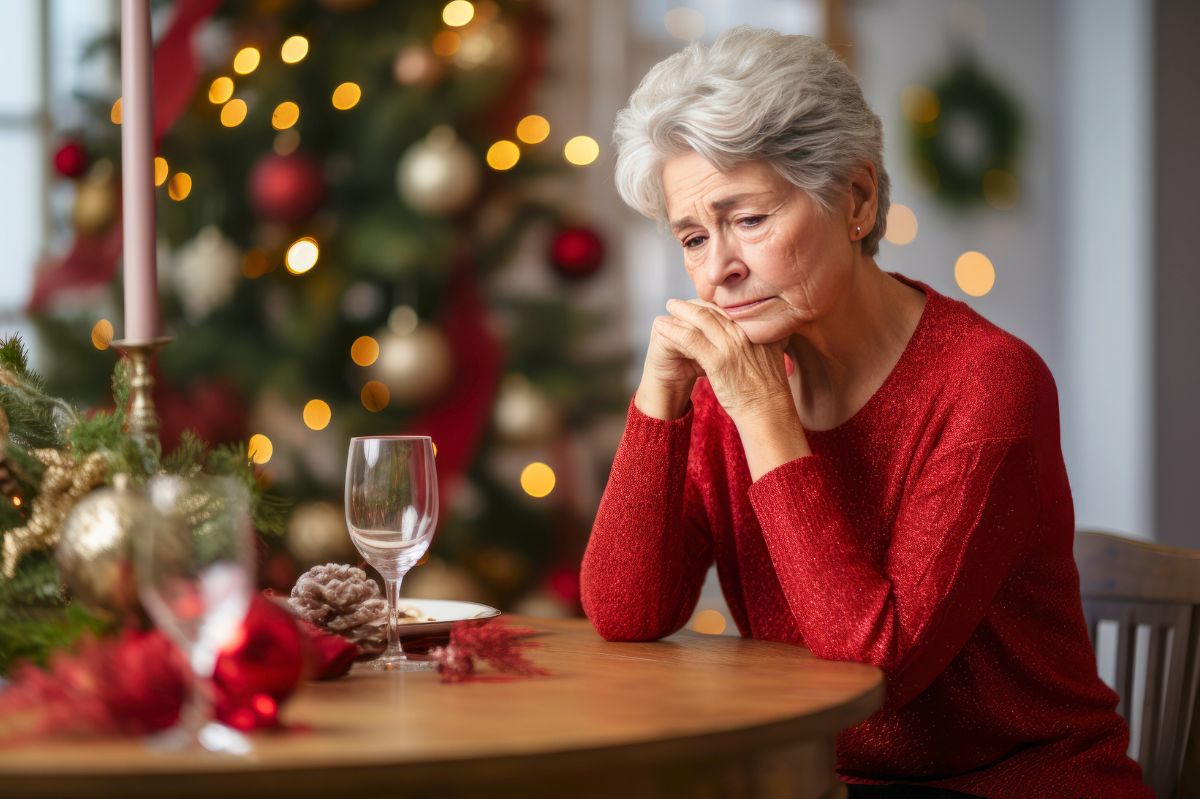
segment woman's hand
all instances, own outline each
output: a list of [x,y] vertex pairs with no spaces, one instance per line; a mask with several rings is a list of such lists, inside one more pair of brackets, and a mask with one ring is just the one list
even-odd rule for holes
[[682,416],[687,407],[696,379],[704,373],[697,362],[673,343],[672,339],[663,334],[662,323],[671,317],[657,317],[653,324],[641,382],[635,397],[635,404],[645,415],[664,420],[671,420]]

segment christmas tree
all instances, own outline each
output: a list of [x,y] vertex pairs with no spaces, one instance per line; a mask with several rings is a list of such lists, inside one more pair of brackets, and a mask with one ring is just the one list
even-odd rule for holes
[[[596,159],[593,140],[558,135],[532,104],[543,71],[548,19],[534,2],[385,2],[381,0],[262,0],[221,4],[213,0],[157,4],[155,68],[160,299],[170,344],[159,356],[156,394],[165,452],[188,427],[210,444],[249,439],[249,456],[296,506],[285,540],[290,551],[265,559],[264,581],[286,588],[298,567],[334,559],[354,560],[340,515],[345,446],[353,434],[413,433],[433,436],[443,497],[442,521],[431,551],[452,595],[507,604],[550,584],[566,607],[576,599],[573,577],[590,522],[585,511],[559,500],[551,488],[572,468],[562,442],[627,405],[625,354],[596,358],[585,346],[606,324],[572,305],[574,289],[602,265],[602,238],[543,191],[547,181],[571,181],[574,167]],[[49,390],[86,405],[103,406],[113,356],[100,351],[112,340],[119,276],[119,99],[81,96],[94,123],[62,135],[54,166],[76,185],[71,249],[41,270],[30,306],[38,322]],[[506,268],[533,241],[556,278],[555,291],[523,296],[506,289]],[[91,55],[117,46],[116,32],[96,43]]]

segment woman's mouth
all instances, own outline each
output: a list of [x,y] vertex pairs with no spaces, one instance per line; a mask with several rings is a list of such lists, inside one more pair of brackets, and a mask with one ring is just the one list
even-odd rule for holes
[[752,313],[760,306],[774,299],[774,297],[769,297],[745,303],[734,305],[724,306],[723,310],[732,317]]

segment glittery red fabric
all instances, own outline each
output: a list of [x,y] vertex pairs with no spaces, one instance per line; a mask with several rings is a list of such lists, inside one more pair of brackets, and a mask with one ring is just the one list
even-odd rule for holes
[[822,658],[875,664],[887,675],[883,709],[838,736],[838,776],[847,783],[920,783],[995,799],[1152,797],[1135,762],[1125,756],[1129,730],[1115,711],[1118,696],[1100,681],[1084,620],[1072,550],[1074,513],[1060,446],[1057,389],[1048,368],[1028,345],[923,283],[894,275],[925,292],[928,298],[916,330],[889,377],[858,413],[835,429],[807,433],[812,455],[784,464],[752,484],[737,431],[705,380],[698,383],[687,415],[669,423],[647,417],[632,406],[582,566],[582,604],[597,631],[609,640],[654,640],[683,627],[693,611],[707,570],[714,561],[732,616],[743,637],[802,644]]

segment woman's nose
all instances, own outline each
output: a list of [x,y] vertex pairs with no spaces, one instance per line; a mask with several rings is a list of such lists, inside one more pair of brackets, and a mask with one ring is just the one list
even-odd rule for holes
[[705,266],[705,278],[713,287],[717,287],[738,281],[746,276],[748,270],[743,260],[739,249],[731,243],[724,241],[722,237],[712,236],[707,262]]

